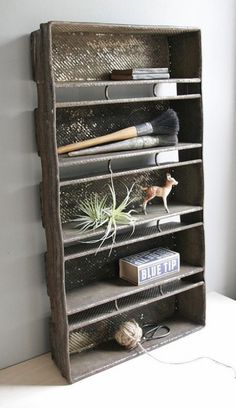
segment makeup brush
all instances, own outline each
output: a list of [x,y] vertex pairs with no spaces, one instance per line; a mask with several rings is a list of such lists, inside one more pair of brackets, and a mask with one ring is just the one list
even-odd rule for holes
[[67,153],[73,151],[78,150],[111,142],[124,140],[133,138],[139,136],[152,135],[150,134],[161,135],[176,135],[179,130],[179,122],[178,117],[176,113],[173,109],[168,109],[153,120],[149,122],[126,128],[116,132],[86,140],[59,147],[57,150],[59,154]]
[[87,155],[101,154],[114,152],[125,151],[146,149],[151,148],[165,146],[170,146],[178,144],[178,139],[177,135],[162,135],[158,136],[154,135],[152,136],[141,136],[121,141],[93,147],[86,149],[78,150],[67,153],[71,157]]

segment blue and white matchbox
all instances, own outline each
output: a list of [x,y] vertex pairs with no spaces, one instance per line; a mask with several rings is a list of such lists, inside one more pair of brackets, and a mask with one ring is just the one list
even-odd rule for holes
[[136,285],[141,285],[150,281],[158,280],[165,275],[174,273],[179,271],[180,267],[180,257],[179,253],[173,251],[165,248],[157,248],[136,254],[123,258],[119,260],[119,277],[132,283]]

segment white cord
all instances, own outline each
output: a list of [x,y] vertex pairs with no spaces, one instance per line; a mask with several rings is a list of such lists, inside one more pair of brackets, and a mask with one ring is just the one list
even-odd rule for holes
[[150,357],[156,361],[162,364],[175,365],[180,365],[192,363],[198,361],[198,360],[207,359],[215,363],[230,369],[233,370],[234,374],[234,378],[236,379],[236,369],[232,366],[228,365],[210,357],[206,356],[201,356],[187,361],[179,362],[170,362],[164,361],[159,359],[154,356],[144,348],[140,342],[138,342],[138,345],[143,352],[144,352]]

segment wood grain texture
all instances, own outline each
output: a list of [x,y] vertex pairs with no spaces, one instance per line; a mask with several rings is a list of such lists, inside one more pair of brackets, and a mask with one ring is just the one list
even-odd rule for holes
[[41,32],[34,34],[38,40],[32,44],[37,49],[32,52],[37,55],[35,72],[39,73],[36,78],[38,93],[37,129],[38,139],[38,145],[40,153],[42,166],[41,201],[42,201],[43,221],[45,229],[47,243],[46,268],[47,284],[51,307],[51,324],[50,328],[51,344],[53,356],[63,375],[69,377],[69,363],[67,349],[67,324],[65,310],[65,294],[63,282],[64,267],[63,256],[62,231],[60,221],[58,172],[58,164],[56,150],[55,107],[55,94],[52,87],[52,76],[50,64],[50,32],[48,24],[41,25]]

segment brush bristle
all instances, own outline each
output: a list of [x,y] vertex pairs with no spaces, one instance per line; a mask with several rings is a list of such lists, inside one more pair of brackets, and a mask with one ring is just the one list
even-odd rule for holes
[[155,119],[154,120],[150,122],[153,128],[153,133],[160,135],[177,135],[179,130],[179,121],[178,117],[176,113],[173,109],[168,109],[168,110],[164,112]]

